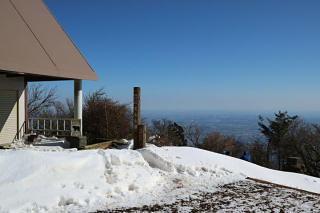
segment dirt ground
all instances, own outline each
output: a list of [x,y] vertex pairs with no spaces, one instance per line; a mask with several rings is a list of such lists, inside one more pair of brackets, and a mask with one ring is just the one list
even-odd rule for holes
[[130,212],[209,212],[286,212],[320,212],[320,196],[318,195],[291,189],[284,188],[277,185],[266,183],[261,183],[250,180],[247,180],[225,185],[218,187],[217,191],[213,193],[200,192],[195,194],[190,195],[188,199],[182,199],[170,204],[159,204],[148,206],[129,208],[122,208],[103,211],[98,211],[98,213]]

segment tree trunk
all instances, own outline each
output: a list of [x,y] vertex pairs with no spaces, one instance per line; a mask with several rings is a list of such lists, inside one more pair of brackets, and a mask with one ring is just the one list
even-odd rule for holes
[[278,170],[282,170],[282,163],[281,165],[282,158],[280,157],[282,157],[279,145],[277,148],[278,150],[277,149],[278,157]]
[[267,149],[267,163],[269,168],[271,168],[270,157],[270,142],[268,142]]

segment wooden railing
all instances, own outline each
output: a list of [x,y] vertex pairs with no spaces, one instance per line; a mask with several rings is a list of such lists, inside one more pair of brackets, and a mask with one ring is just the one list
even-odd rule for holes
[[29,118],[28,121],[28,132],[31,133],[41,134],[46,136],[59,135],[71,135],[71,122],[74,118]]

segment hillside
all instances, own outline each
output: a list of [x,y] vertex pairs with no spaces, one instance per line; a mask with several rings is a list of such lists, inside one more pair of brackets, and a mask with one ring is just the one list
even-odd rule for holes
[[[0,177],[0,212],[93,212],[99,210],[122,209],[139,208],[155,206],[177,205],[184,200],[189,200],[191,204],[195,200],[204,198],[208,199],[219,200],[219,193],[229,186],[232,187],[227,191],[248,189],[253,192],[250,187],[258,188],[265,184],[250,182],[247,177],[254,178],[315,193],[320,193],[320,179],[304,175],[267,169],[239,159],[215,153],[189,147],[156,147],[150,144],[147,148],[136,151],[127,149],[121,150],[91,150],[83,151],[69,150],[53,147],[26,147],[8,150],[0,150],[0,170],[4,171]],[[313,209],[319,195],[304,193],[306,198],[310,195],[310,203],[304,206]],[[297,208],[304,208],[301,203],[294,201],[290,204]],[[254,197],[244,197],[234,202],[248,201]],[[255,200],[259,201],[258,193],[253,193]],[[268,195],[261,193],[260,199]],[[182,208],[184,212],[191,208]],[[239,187],[242,183],[245,187]]]

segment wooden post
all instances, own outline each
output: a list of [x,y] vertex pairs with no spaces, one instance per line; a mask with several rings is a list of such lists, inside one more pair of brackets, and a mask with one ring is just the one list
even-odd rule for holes
[[44,137],[46,134],[46,130],[45,132],[46,128],[46,124],[45,126],[46,122],[46,120],[44,118],[43,123],[43,129],[44,129],[43,133]]
[[108,129],[109,127],[108,123],[107,108],[106,100],[104,100],[104,106],[105,120],[106,124],[105,122],[106,132],[106,136],[109,138],[108,132],[109,133]]
[[138,125],[138,135],[137,133],[138,137],[136,138],[138,138],[137,142],[134,143],[134,149],[138,149],[143,148],[146,146],[146,125]]
[[56,122],[57,120],[56,124],[57,124],[56,128],[57,126],[57,135],[59,135],[59,120],[57,118]]
[[19,133],[20,131],[19,124],[20,126],[19,121],[19,96],[20,98],[19,94],[19,90],[17,90],[16,95],[17,110],[17,134],[16,135],[17,139],[20,139]]
[[134,87],[134,95],[133,100],[134,98],[133,113],[133,131],[134,149],[138,148],[137,147],[138,139],[138,125],[140,125],[141,121],[141,116],[140,112],[141,100],[140,95],[141,97],[141,91],[140,87]]
[[28,84],[25,78],[24,80],[24,95],[25,95],[24,99],[25,107],[24,105],[25,109],[25,134],[28,134],[29,132],[28,114]]

